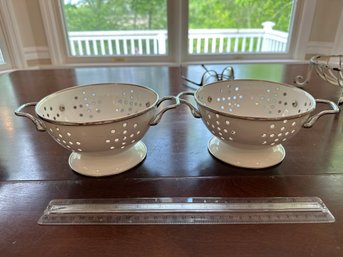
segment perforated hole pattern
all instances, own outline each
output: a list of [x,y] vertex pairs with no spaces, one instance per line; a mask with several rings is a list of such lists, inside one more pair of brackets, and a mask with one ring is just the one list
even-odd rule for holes
[[[149,128],[149,122],[156,112],[156,108],[152,108],[146,111],[147,107],[154,103],[158,97],[153,91],[145,90],[145,88],[120,86],[114,89],[111,85],[107,85],[102,91],[97,90],[93,87],[86,87],[77,89],[47,100],[40,107],[41,115],[57,121],[69,122],[88,122],[81,125],[68,125],[46,122],[48,133],[61,145],[69,150],[81,152],[88,151],[94,151],[123,150],[141,139]],[[122,119],[104,124],[92,124],[92,121],[113,120],[118,118]],[[137,116],[126,118],[129,115],[137,113],[140,112]],[[64,97],[65,101],[61,101]]]
[[[224,141],[229,142],[263,145],[269,145],[273,146],[279,144],[288,140],[298,132],[302,125],[309,115],[309,111],[314,107],[314,100],[306,95],[293,90],[289,87],[275,86],[276,84],[271,84],[257,88],[252,88],[246,83],[239,85],[235,85],[225,82],[219,86],[205,89],[197,96],[201,103],[210,108],[210,110],[204,109],[200,104],[198,106],[202,113],[203,121],[212,134]],[[243,119],[228,115],[223,115],[220,113],[231,114],[243,117],[262,118],[272,118],[276,120]],[[293,117],[297,115],[300,117]]]
[[[100,131],[99,129],[98,133],[90,133],[86,136],[82,136],[86,133],[81,134],[76,130],[72,127],[64,126],[50,126],[48,131],[51,136],[61,145],[70,150],[75,151],[81,152],[85,151],[96,150],[95,148],[101,148],[102,151],[118,149],[124,149],[128,146],[132,145],[142,138],[145,132],[146,132],[146,128],[141,128],[137,122],[129,123],[124,121],[111,125],[99,125],[99,127],[106,127],[106,129]],[[92,140],[96,140],[91,144],[96,144],[92,147],[90,147],[90,143]],[[85,127],[86,131],[88,129]]]
[[301,127],[302,119],[295,119],[289,120],[285,119],[280,121],[271,122],[267,121],[262,121],[242,120],[230,117],[227,117],[217,114],[212,113],[214,112],[204,111],[205,117],[203,117],[205,124],[212,134],[227,142],[247,143],[265,145],[270,145],[272,146],[286,141],[296,134]]
[[314,100],[301,90],[275,83],[261,82],[238,81],[234,82],[223,82],[211,85],[207,88],[203,87],[197,96],[201,104],[207,106],[215,111],[231,114],[244,117],[256,117],[273,118],[286,117],[292,115],[297,115],[305,113],[313,109]]
[[158,97],[154,92],[146,88],[140,87],[134,85],[118,84],[98,84],[100,85],[86,86],[81,86],[77,87],[51,95],[44,99],[39,104],[37,113],[45,119],[64,122],[74,122],[78,123],[91,122],[95,122],[105,120],[111,120],[125,117],[142,111],[154,104]]

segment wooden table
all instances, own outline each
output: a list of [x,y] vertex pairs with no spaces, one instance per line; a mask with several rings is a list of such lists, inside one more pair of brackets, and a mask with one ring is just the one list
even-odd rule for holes
[[[211,135],[200,119],[194,119],[185,105],[167,112],[157,126],[151,127],[143,139],[149,151],[145,161],[131,170],[115,176],[96,178],[82,176],[72,171],[68,165],[69,152],[54,142],[47,133],[37,131],[29,120],[14,116],[14,110],[23,103],[38,101],[48,94],[67,87],[83,84],[103,82],[125,82],[141,84],[153,88],[160,96],[175,95],[181,91],[190,90],[181,78],[181,73],[198,81],[203,71],[199,65],[185,68],[160,66],[152,67],[103,67],[16,71],[0,76],[0,256],[7,256],[150,256],[188,256],[293,256],[343,257],[343,159],[342,114],[323,116],[311,129],[302,129],[291,141],[284,143],[286,157],[282,163],[274,167],[260,170],[243,169],[228,165],[212,157],[206,148]],[[177,197],[208,196],[231,197],[273,197],[316,196],[321,198],[336,218],[336,222],[329,224],[224,225],[170,225],[120,226],[39,226],[37,221],[50,200],[58,198],[106,198],[129,197]],[[295,75],[306,74],[307,64],[271,64],[238,64],[234,66],[237,78],[255,78],[293,83]],[[335,89],[315,76],[305,88],[316,97],[327,97]],[[211,65],[220,73],[224,65]]]

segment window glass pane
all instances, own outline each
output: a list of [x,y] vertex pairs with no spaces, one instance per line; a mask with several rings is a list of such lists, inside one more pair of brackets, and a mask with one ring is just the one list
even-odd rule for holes
[[7,46],[4,39],[4,36],[2,28],[0,26],[0,70],[3,70],[11,68],[11,64],[8,53],[8,49],[5,47]]
[[293,15],[293,10],[294,0],[196,0],[189,0],[189,15],[188,50],[189,54],[211,54],[234,53],[284,53],[288,52],[290,26]]
[[165,55],[167,51],[167,7],[166,0],[62,0],[63,11],[67,36],[69,45],[69,51],[71,56],[118,56],[123,55],[127,56],[148,55]]
[[4,59],[3,54],[0,48],[0,65],[2,65],[6,63]]

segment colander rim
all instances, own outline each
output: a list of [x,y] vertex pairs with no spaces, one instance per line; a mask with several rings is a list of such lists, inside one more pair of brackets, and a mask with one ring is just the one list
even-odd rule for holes
[[[154,108],[157,104],[159,100],[159,94],[154,90],[145,86],[132,83],[126,83],[116,82],[110,83],[102,83],[82,84],[74,86],[69,87],[55,92],[48,95],[44,97],[36,104],[35,108],[35,112],[38,117],[42,120],[49,123],[57,125],[70,126],[82,126],[99,125],[108,124],[121,121],[126,120],[140,116]],[[62,121],[54,120],[49,118],[43,117],[37,111],[41,103],[47,99],[59,94],[81,88],[81,87],[104,86],[107,85],[125,85],[137,87],[142,88],[151,92],[156,96],[155,101],[149,106],[136,113],[117,118],[111,119],[102,120],[87,122],[78,122]]]
[[[197,89],[194,94],[194,98],[197,104],[203,108],[213,113],[228,117],[246,120],[272,121],[278,121],[286,119],[294,119],[305,116],[311,113],[316,107],[316,101],[312,95],[305,91],[292,85],[287,84],[285,83],[266,80],[254,79],[236,79],[232,80],[218,81],[211,83],[207,84],[204,86]],[[265,82],[287,87],[291,88],[297,91],[301,92],[306,95],[313,105],[307,111],[296,114],[284,116],[277,117],[251,116],[246,116],[225,112],[211,108],[203,104],[201,100],[198,98],[198,94],[205,88],[215,84],[222,84],[230,82],[253,82],[251,81],[258,82]]]
[[[343,64],[341,63],[337,64],[327,61],[324,60],[327,58],[338,58],[342,59],[343,57],[343,55],[317,55],[312,57],[311,56],[310,63],[313,65],[324,68],[329,69],[333,69],[340,72],[343,71]],[[322,62],[322,63],[320,62],[321,60]]]

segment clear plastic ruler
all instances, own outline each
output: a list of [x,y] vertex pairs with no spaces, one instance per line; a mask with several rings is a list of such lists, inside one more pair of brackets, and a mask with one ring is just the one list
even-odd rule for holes
[[244,198],[202,197],[163,197],[161,198],[124,198],[102,199],[57,199],[50,202],[40,219],[38,223],[42,225],[125,225],[133,224],[135,225],[154,224],[261,224],[296,223],[331,223],[336,220],[320,198],[316,197],[278,197]]

